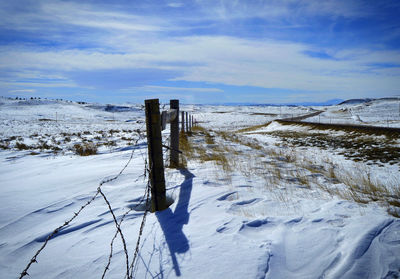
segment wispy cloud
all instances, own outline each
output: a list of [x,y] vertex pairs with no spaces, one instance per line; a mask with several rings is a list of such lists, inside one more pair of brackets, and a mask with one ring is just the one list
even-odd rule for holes
[[[398,67],[389,65],[400,65],[400,49],[391,45],[396,41],[396,24],[391,22],[381,28],[382,18],[388,10],[398,8],[356,0],[324,1],[281,0],[263,1],[227,0],[215,1],[209,0],[136,3],[128,6],[123,1],[112,4],[106,0],[94,3],[41,0],[24,2],[4,1],[0,3],[0,32],[11,39],[0,42],[0,74],[7,73],[0,78],[0,87],[9,92],[13,90],[31,90],[27,87],[43,88],[54,87],[118,90],[138,88],[147,92],[162,92],[173,91],[190,94],[214,93],[216,97],[225,90],[223,86],[244,86],[271,89],[297,90],[304,92],[355,96],[379,94],[398,94],[400,75]],[[377,34],[382,33],[382,40],[377,43],[366,41],[365,36],[357,36],[357,26],[353,26],[355,21],[359,26],[364,21],[373,20],[376,26],[370,27]],[[194,82],[208,85],[203,87],[173,86],[160,86],[158,81],[171,82]]]
[[[114,30],[137,31],[158,31],[162,29],[161,24],[167,24],[161,18],[137,15],[131,14],[119,11],[108,11],[100,5],[98,9],[97,6],[83,3],[69,2],[54,0],[50,1],[46,0],[39,0],[32,3],[32,9],[21,9],[19,3],[11,4],[0,4],[3,8],[2,19],[0,26],[10,29],[19,30],[43,30],[45,24],[49,24],[46,29],[51,32],[59,28],[67,25],[96,28],[102,30]],[[11,9],[14,13],[10,14]]]
[[163,86],[148,85],[146,86],[134,88],[129,88],[125,90],[127,91],[131,91],[132,89],[141,91],[152,92],[158,92],[162,91],[167,92],[224,92],[224,90],[217,88],[201,88],[183,87]]
[[[64,83],[34,82],[0,82],[0,87],[14,87],[12,86],[21,87],[32,87],[51,88],[74,88],[78,87],[76,84],[72,83]],[[15,89],[17,90],[12,90],[7,92],[18,91],[22,91],[26,89]]]
[[[400,64],[400,51],[376,51],[361,49],[340,51],[331,55],[329,59],[322,59],[313,55],[309,55],[310,51],[307,45],[287,42],[271,41],[259,41],[217,36],[194,36],[171,40],[158,40],[149,44],[142,41],[132,40],[128,41],[136,51],[117,54],[81,50],[49,51],[19,50],[11,49],[4,51],[0,58],[5,63],[2,67],[15,70],[22,69],[30,69],[52,71],[61,73],[79,71],[75,75],[68,75],[83,85],[85,76],[95,82],[114,81],[106,76],[115,76],[115,81],[119,80],[118,73],[132,73],[132,86],[135,82],[135,75],[140,74],[142,80],[152,81],[145,77],[143,73],[148,73],[151,78],[149,69],[156,69],[165,72],[164,77],[168,79],[242,86],[255,86],[267,88],[283,88],[303,90],[309,90],[353,92],[359,92],[392,88],[397,91],[399,77],[397,73],[392,71],[386,72],[369,65],[392,63]],[[109,70],[110,74],[99,78],[95,78],[99,70]],[[129,76],[125,76],[123,85],[130,87]],[[83,76],[82,71],[86,71]]]
[[168,3],[167,6],[169,7],[176,8],[180,8],[184,6],[185,5],[181,2],[170,2],[172,3]]
[[38,90],[34,89],[18,89],[16,90],[10,90],[7,92],[12,93],[34,93]]

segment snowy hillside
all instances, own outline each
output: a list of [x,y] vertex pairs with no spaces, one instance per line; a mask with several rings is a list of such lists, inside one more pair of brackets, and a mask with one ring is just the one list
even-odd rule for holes
[[391,98],[393,99],[386,98],[388,99],[379,99],[362,102],[350,102],[335,106],[327,107],[323,108],[324,112],[319,115],[312,118],[308,118],[307,121],[313,122],[328,123],[354,124],[361,125],[367,125],[387,127],[400,127],[400,99]]
[[[0,99],[0,278],[18,278],[49,235],[88,203],[78,215],[52,238],[31,265],[25,278],[101,278],[105,271],[105,278],[122,278],[130,273],[137,278],[400,278],[400,272],[400,163],[400,138],[398,134],[363,134],[357,131],[335,130],[318,130],[305,126],[274,121],[281,118],[291,118],[312,113],[321,108],[295,107],[209,106],[183,105],[180,109],[190,112],[200,124],[181,146],[186,169],[165,169],[167,196],[175,202],[167,210],[146,215],[137,260],[130,269],[145,210],[144,202],[147,184],[146,169],[147,148],[144,115],[141,105],[108,106],[57,101],[21,101]],[[399,127],[400,119],[395,119],[399,103],[388,101],[375,101],[371,103],[326,107],[324,112],[306,121],[351,122],[355,114],[365,123],[373,125],[385,124],[385,117],[393,116],[392,126]],[[123,232],[128,258],[107,203],[97,190],[101,182],[107,180],[101,187]],[[96,147],[93,156],[78,156],[80,146]],[[169,128],[163,132],[163,141],[168,144]],[[164,159],[168,165],[168,153],[165,149]]]

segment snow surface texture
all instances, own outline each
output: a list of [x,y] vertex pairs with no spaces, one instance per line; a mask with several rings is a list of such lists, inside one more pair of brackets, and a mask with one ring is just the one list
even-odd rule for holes
[[[253,151],[248,146],[232,142],[231,145],[244,155],[243,163],[253,162],[252,170],[260,167],[263,162],[288,170],[273,188],[256,175],[247,175],[235,170],[224,176],[220,167],[212,162],[189,161],[186,170],[166,169],[167,195],[175,200],[171,207],[161,212],[148,214],[140,247],[140,253],[134,271],[136,278],[396,278],[400,275],[400,221],[386,213],[386,209],[377,203],[361,204],[345,200],[312,187],[304,187],[293,177],[285,176],[296,169],[296,165],[276,157],[245,157]],[[29,155],[29,151],[22,151],[12,148],[0,151],[0,278],[17,278],[50,233],[69,218],[95,194],[99,183],[119,173],[134,151],[133,159],[124,173],[115,181],[103,185],[102,189],[110,202],[118,221],[129,208],[136,208],[125,217],[121,227],[127,242],[130,260],[132,260],[144,208],[136,207],[144,194],[147,183],[143,176],[147,147],[143,139],[137,146],[123,146],[123,142],[113,138],[118,143],[113,148],[100,150],[98,155],[82,157],[68,151],[68,142],[59,141],[65,154],[41,151],[39,155]],[[111,214],[101,197],[97,197],[75,220],[52,239],[29,270],[30,278],[101,278],[110,253],[110,243],[116,231]],[[27,140],[34,133],[59,137],[62,132],[73,133],[102,130],[143,129],[144,114],[137,105],[131,110],[113,113],[103,108],[53,102],[35,104],[1,100],[1,138],[16,136]],[[306,108],[268,107],[239,107],[183,106],[207,127],[218,130],[227,130],[265,123],[284,114],[289,117],[292,113],[298,115],[309,113]],[[125,257],[120,237],[116,237],[111,265],[105,278],[123,278],[125,274]],[[368,170],[377,178],[399,181],[398,166],[378,167],[371,166]],[[255,139],[265,146],[273,147],[276,139],[259,133],[248,135],[249,140]],[[315,165],[322,165],[328,152],[311,150],[302,152],[302,156],[308,155],[314,158]],[[341,187],[321,174],[304,170],[305,174],[333,187]],[[337,164],[356,172],[362,163],[355,163],[336,156]],[[284,126],[274,123],[259,131],[284,130]],[[66,116],[53,121],[38,121],[39,118],[55,119],[55,113]],[[164,138],[168,138],[168,131],[164,131]],[[286,129],[300,129],[290,126]]]

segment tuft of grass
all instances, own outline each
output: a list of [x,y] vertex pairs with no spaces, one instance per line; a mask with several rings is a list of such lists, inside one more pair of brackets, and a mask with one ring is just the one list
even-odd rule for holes
[[112,140],[105,142],[104,145],[109,147],[113,147],[117,146],[117,145],[116,141]]
[[46,142],[42,140],[41,139],[36,147],[37,148],[41,150],[48,150],[52,149],[52,146],[48,145],[47,142]]
[[215,141],[213,136],[212,136],[208,133],[206,133],[205,136],[205,142],[210,145],[211,145],[215,144]]
[[0,143],[0,149],[6,150],[10,148],[9,143],[10,142],[1,140]]
[[76,143],[78,144],[74,144],[73,149],[77,155],[84,156],[94,155],[97,154],[97,147],[95,144],[91,143]]
[[28,150],[32,148],[32,147],[25,144],[24,143],[16,142],[15,147],[19,150]]

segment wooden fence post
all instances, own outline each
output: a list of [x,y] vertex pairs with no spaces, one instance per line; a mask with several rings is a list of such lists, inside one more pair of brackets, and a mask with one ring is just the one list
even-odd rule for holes
[[170,163],[171,167],[178,167],[179,165],[179,151],[178,153],[179,147],[179,100],[170,100],[170,109],[176,109],[177,111],[175,119],[170,123]]
[[183,132],[184,134],[185,128],[184,130],[185,126],[185,121],[184,121],[185,119],[184,114],[185,116],[185,112],[183,110],[181,113],[181,132]]
[[148,152],[150,171],[151,195],[151,206],[152,211],[159,211],[166,208],[166,197],[165,182],[162,144],[161,129],[161,120],[159,106],[159,99],[152,99],[150,100],[145,100],[146,123],[148,147]]
[[186,118],[185,116],[186,124],[186,132],[189,132],[189,126],[188,128],[189,124],[188,117],[188,112],[186,112]]

